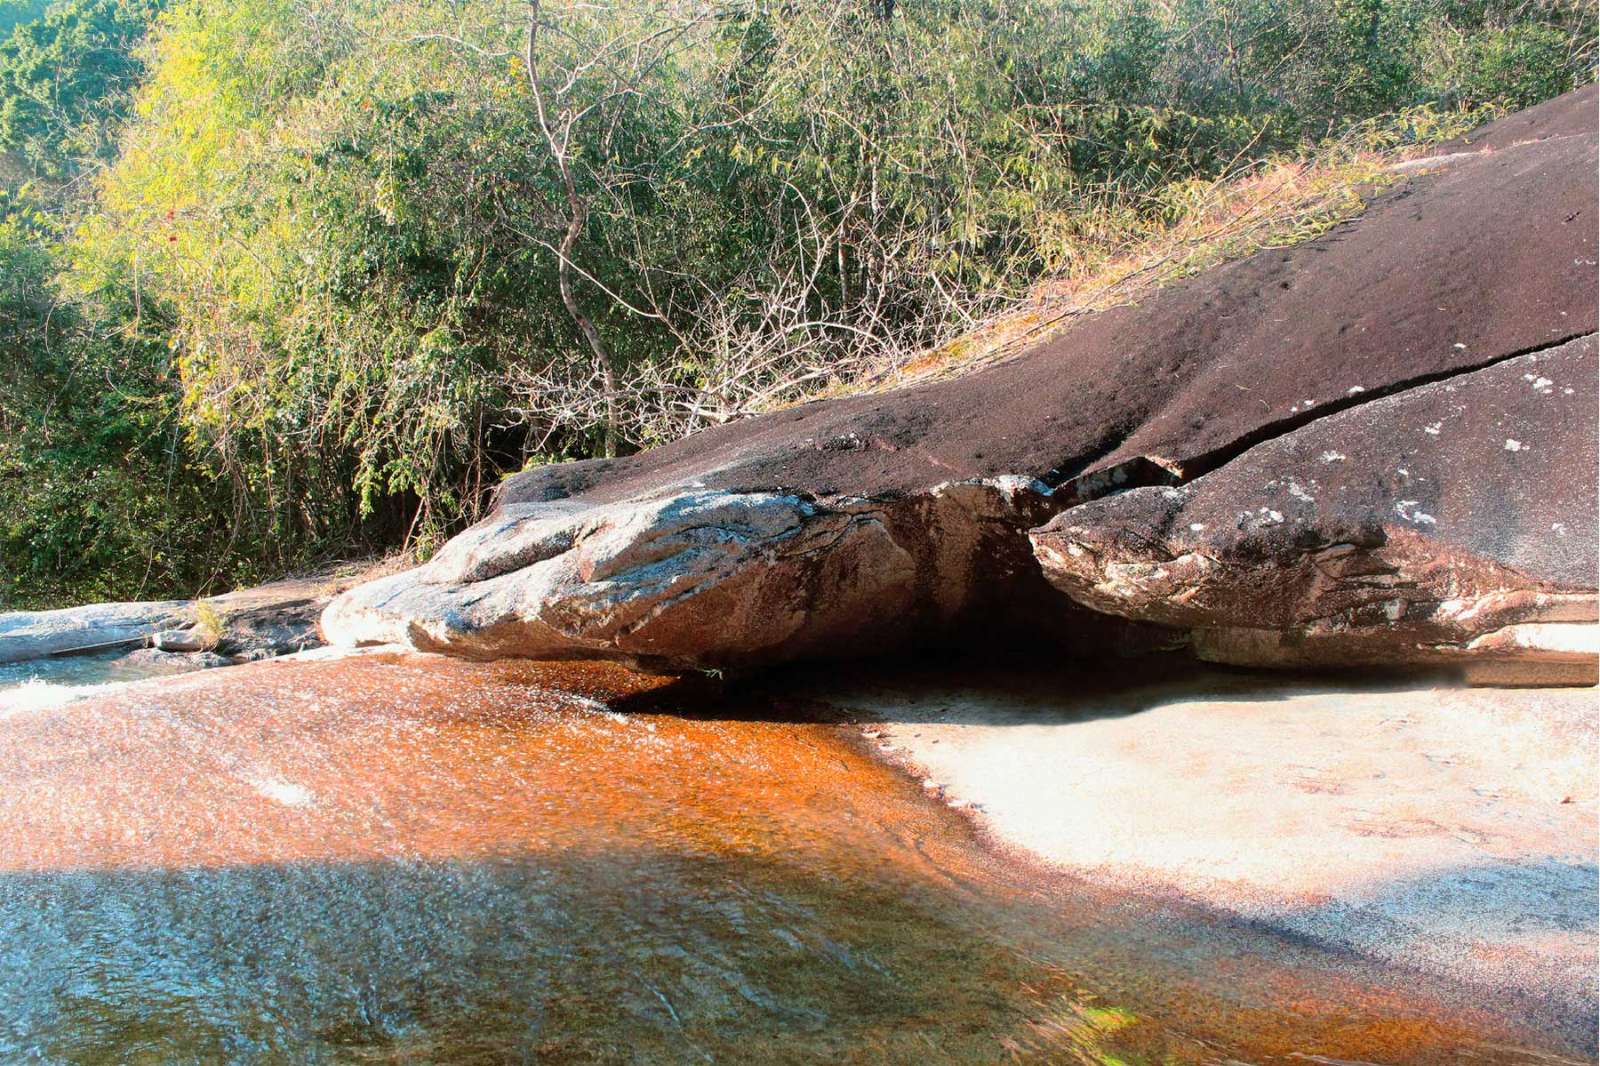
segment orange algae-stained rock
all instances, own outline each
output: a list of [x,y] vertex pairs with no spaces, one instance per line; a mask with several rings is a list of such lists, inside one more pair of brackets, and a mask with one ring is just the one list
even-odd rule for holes
[[1397,974],[1179,905],[1109,892],[990,857],[959,815],[859,749],[848,731],[785,705],[727,697],[601,663],[473,663],[436,656],[370,654],[329,661],[280,660],[127,688],[58,710],[0,716],[0,919],[7,976],[0,984],[0,1058],[77,1060],[133,1039],[160,1061],[226,1061],[246,1039],[256,1058],[609,1062],[622,1047],[648,1060],[928,1062],[930,1041],[946,1062],[1079,1062],[1085,1055],[1160,1062],[1264,1061],[1294,1052],[1373,1062],[1526,1062],[1517,1046],[1548,1054],[1582,1042],[1540,1031],[1517,999],[1478,1007],[1427,975]]

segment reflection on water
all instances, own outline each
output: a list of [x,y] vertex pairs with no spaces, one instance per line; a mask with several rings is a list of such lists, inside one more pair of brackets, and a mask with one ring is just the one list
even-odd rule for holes
[[959,818],[859,751],[844,729],[788,712],[753,720],[674,713],[712,707],[704,694],[604,666],[463,663],[427,657],[368,656],[333,662],[264,664],[119,691],[102,699],[0,721],[0,1060],[49,1063],[1172,1062],[1270,1059],[1296,1053],[1373,1061],[1534,1061],[1508,1047],[1531,1036],[1462,1012],[1417,983],[1349,973],[1343,961],[1193,915],[1102,894],[993,860]]
[[925,906],[748,862],[636,853],[620,863],[610,856],[237,867],[203,871],[21,876],[9,882],[0,908],[22,933],[4,952],[7,1019],[21,1028],[2,1049],[11,1057],[37,1050],[50,1062],[202,1061],[566,1062],[815,1061],[924,1061],[936,1050],[953,1061],[993,1062],[1005,1038],[1028,1042],[1028,1022],[1046,1020],[1049,993],[1071,994],[1059,976]]

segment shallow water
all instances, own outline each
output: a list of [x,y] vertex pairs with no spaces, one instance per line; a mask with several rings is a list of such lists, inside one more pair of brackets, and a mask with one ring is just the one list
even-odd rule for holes
[[149,659],[130,659],[125,648],[97,654],[65,655],[0,664],[0,714],[20,709],[59,704],[94,694],[100,686],[124,683],[186,672],[192,667]]
[[1540,1035],[1473,1012],[1419,979],[1362,971],[1345,959],[1155,901],[1115,896],[993,855],[961,817],[864,752],[855,733],[781,700],[721,700],[703,688],[594,665],[473,664],[422,656],[365,655],[337,661],[267,663],[120,689],[97,699],[0,718],[0,1061],[58,1063],[1161,1062],[1268,1061],[1308,1055],[1372,1062],[1529,1062],[1553,1048]]

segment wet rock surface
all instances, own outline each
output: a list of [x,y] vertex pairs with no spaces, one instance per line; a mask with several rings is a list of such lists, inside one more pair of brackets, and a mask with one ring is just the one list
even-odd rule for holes
[[19,662],[81,649],[142,645],[159,630],[188,622],[188,601],[104,603],[50,611],[0,613],[0,663]]
[[[605,657],[684,667],[743,666],[818,654],[862,654],[938,634],[979,633],[1000,623],[1063,631],[1067,651],[1090,649],[1111,624],[1059,597],[1053,622],[1035,610],[1045,583],[1026,534],[1064,512],[1081,525],[1082,504],[1147,485],[1182,486],[1233,464],[1259,446],[1384,402],[1558,348],[1595,332],[1597,162],[1593,86],[1497,123],[1407,175],[1356,220],[1295,248],[1270,250],[1163,289],[1138,304],[1091,316],[1018,359],[947,382],[814,403],[720,427],[636,456],[540,468],[507,481],[494,514],[447,548],[436,563],[345,594],[322,617],[326,637],[341,645],[393,641],[470,656]],[[1522,571],[1512,547],[1475,550],[1535,521],[1594,530],[1594,495],[1566,494],[1519,514],[1467,501],[1397,496],[1475,533],[1446,542],[1420,533],[1403,570],[1464,574],[1463,566],[1427,555],[1448,543],[1503,569],[1473,584],[1527,598],[1594,587]],[[1219,658],[1272,662],[1283,654],[1217,650],[1234,624],[1184,611],[1132,611],[1119,602],[1116,615],[1184,627],[1204,624],[1198,641]],[[1509,387],[1541,401],[1510,413],[1558,433],[1555,403],[1514,374]],[[1503,630],[1493,655],[1516,660],[1553,634]],[[1507,610],[1499,618],[1566,624],[1570,604]],[[1444,584],[1423,582],[1427,591],[1402,598],[1402,622],[1413,600],[1444,599]],[[1594,397],[1593,362],[1570,386],[1581,400]],[[1419,632],[1413,642],[1455,641],[1472,628]],[[1258,615],[1300,625],[1280,602]],[[1104,613],[1107,601],[1072,590],[1077,599]],[[1400,551],[1403,519],[1386,537]]]
[[1462,982],[1480,1003],[1515,995],[1536,1003],[1544,1025],[1594,1032],[1596,990],[1596,721],[1593,693],[1573,689],[1497,690],[1304,674],[1252,672],[1151,660],[1115,673],[1092,668],[1040,671],[1022,663],[964,668],[941,664],[847,670],[811,684],[819,699],[865,722],[866,734],[943,802],[974,810],[993,838],[1104,886],[1171,893],[1238,916],[1253,927]]
[[[323,643],[318,624],[322,612],[338,593],[362,581],[369,568],[287,579],[203,599],[148,602],[102,603],[50,611],[0,613],[0,665],[86,655],[100,659],[120,653],[130,667],[198,668],[228,665],[320,647]],[[115,660],[102,664],[113,673],[118,672]]]
[[[778,698],[592,663],[470,662],[442,656],[319,653],[122,687],[81,704],[0,716],[0,1060],[15,1062],[754,1063],[1255,1062],[1479,1063],[1509,1066],[1578,1062],[1593,1055],[1593,1013],[1507,987],[1489,995],[1455,980],[1264,929],[1208,907],[1062,875],[988,851],[964,815],[881,762],[854,727],[813,707],[793,678]],[[1439,919],[1491,910],[1494,894],[1451,896]],[[1339,862],[1309,863],[1306,878],[1339,873]]]

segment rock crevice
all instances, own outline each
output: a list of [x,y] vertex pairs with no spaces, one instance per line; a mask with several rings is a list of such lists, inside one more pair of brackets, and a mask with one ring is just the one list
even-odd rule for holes
[[1141,488],[1065,511],[1031,535],[1041,565],[1053,584],[1075,600],[1105,613],[1193,629],[1201,657],[1250,665],[1336,666],[1349,664],[1450,662],[1461,658],[1541,660],[1580,680],[1594,673],[1596,602],[1596,340],[1592,335],[1388,395],[1273,438],[1178,488]]

